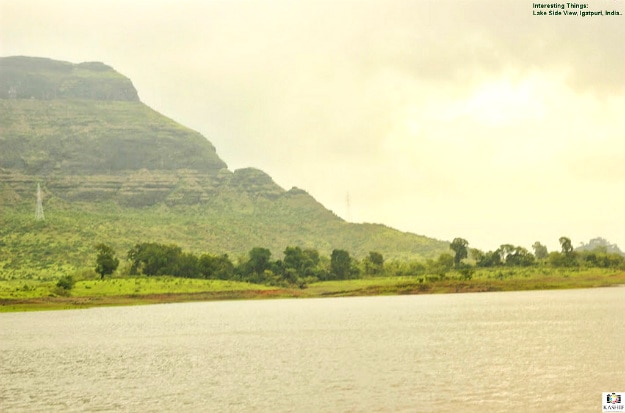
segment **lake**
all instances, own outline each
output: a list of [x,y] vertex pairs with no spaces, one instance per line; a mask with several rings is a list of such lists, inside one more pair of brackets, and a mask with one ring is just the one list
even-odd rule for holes
[[433,295],[210,302],[26,313],[0,313],[0,411],[5,412],[195,412],[551,412],[555,411],[584,412],[601,411],[601,392],[625,391],[625,287],[593,289]]

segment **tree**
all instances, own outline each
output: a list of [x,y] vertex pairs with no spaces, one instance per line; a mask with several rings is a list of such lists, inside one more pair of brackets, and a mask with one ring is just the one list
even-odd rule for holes
[[253,247],[249,252],[249,259],[246,266],[247,266],[248,272],[252,272],[258,275],[264,274],[264,271],[270,269],[270,263],[271,253],[269,249],[258,247]]
[[515,250],[515,247],[511,244],[502,244],[496,251],[499,255],[501,260],[504,265],[507,261],[507,259],[508,255],[513,254]]
[[299,277],[317,277],[320,272],[319,264],[320,260],[319,252],[315,249],[305,249],[303,250],[299,247],[294,247],[288,246],[284,252],[284,258],[281,263],[281,268],[276,268],[277,271],[285,276],[285,279],[292,279],[294,273]]
[[436,261],[428,260],[428,270],[432,273],[438,275],[441,279],[445,278],[447,272],[449,272],[454,266],[454,256],[448,253],[442,253],[437,259]]
[[460,262],[468,256],[468,251],[467,246],[470,244],[465,239],[459,238],[455,238],[450,245],[450,249],[451,249],[455,252],[454,261],[455,268],[459,266]]
[[171,275],[181,277],[194,278],[198,278],[201,274],[199,267],[198,257],[191,253],[181,253],[177,258],[176,262],[173,268]]
[[535,261],[535,257],[526,249],[519,246],[514,248],[513,252],[507,255],[506,260],[506,265],[515,266],[529,266],[533,265]]
[[562,252],[563,254],[567,255],[571,255],[572,251],[573,253],[573,248],[572,243],[570,239],[566,237],[560,237],[559,242],[561,246]]
[[364,260],[365,270],[368,274],[372,274],[377,275],[383,273],[384,269],[384,258],[382,254],[378,252],[372,251],[368,255]]
[[302,275],[319,277],[323,271],[320,267],[320,263],[321,259],[318,250],[310,248],[312,249],[304,249],[303,252],[305,261],[304,262],[304,271]]
[[340,279],[344,279],[348,278],[351,272],[351,268],[352,260],[348,252],[344,250],[334,249],[331,255],[331,271],[335,278]]
[[500,251],[499,249],[495,251],[489,251],[484,254],[475,264],[479,267],[494,267],[502,265]]
[[144,274],[149,276],[158,275],[180,275],[177,267],[182,252],[181,248],[175,245],[166,245],[154,243],[141,243],[135,245],[127,254],[128,258],[132,263],[130,271],[131,274],[136,274],[140,271]]
[[546,246],[542,245],[540,242],[536,241],[532,246],[536,259],[541,260],[546,259],[549,255],[548,251]]
[[303,273],[307,259],[304,253],[300,247],[287,247],[284,252],[283,264],[286,269],[290,269],[294,270],[298,273]]
[[566,237],[561,237],[559,240],[562,250],[560,259],[556,266],[573,267],[580,265],[577,260],[577,253],[575,252],[570,239]]
[[114,250],[109,246],[105,244],[101,243],[95,246],[96,251],[97,250],[98,254],[96,258],[96,264],[95,271],[99,274],[102,280],[106,275],[112,274],[118,267],[119,265],[119,259],[116,258]]
[[553,251],[549,253],[548,260],[549,264],[553,267],[565,267],[570,266],[570,260],[568,260],[566,255],[562,254],[561,252]]
[[471,248],[469,251],[471,257],[475,260],[476,264],[480,262],[484,259],[485,255],[484,252],[476,248]]
[[208,254],[204,254],[199,257],[198,264],[198,268],[200,273],[203,278],[212,279],[222,279],[224,280],[233,278],[234,270],[234,266],[227,255],[215,256]]

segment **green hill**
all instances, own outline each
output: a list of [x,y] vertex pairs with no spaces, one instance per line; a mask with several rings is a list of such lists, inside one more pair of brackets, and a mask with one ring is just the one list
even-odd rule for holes
[[[378,225],[347,223],[325,208],[303,190],[296,188],[287,191],[280,187],[264,172],[251,168],[230,171],[218,156],[212,144],[201,135],[152,110],[141,102],[131,81],[102,63],[73,64],[40,58],[8,57],[0,60],[0,276],[55,274],[92,266],[95,242],[111,243],[121,255],[137,242],[175,243],[192,252],[227,253],[234,257],[241,256],[255,246],[268,247],[278,257],[287,245],[316,248],[326,255],[334,248],[344,248],[360,258],[370,251],[378,251],[388,258],[431,258],[448,249],[448,243]],[[34,221],[37,183],[42,187],[45,221]]]

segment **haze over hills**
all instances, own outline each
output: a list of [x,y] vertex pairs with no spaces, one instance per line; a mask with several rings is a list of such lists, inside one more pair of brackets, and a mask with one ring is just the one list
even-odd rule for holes
[[[0,57],[0,192],[1,218],[0,273],[27,268],[63,268],[89,266],[94,242],[107,242],[117,248],[120,256],[136,242],[159,242],[174,243],[196,252],[229,253],[239,257],[255,246],[268,247],[277,256],[289,245],[317,248],[326,255],[334,248],[346,249],[359,258],[375,250],[389,258],[431,258],[448,249],[448,243],[374,224],[355,224],[346,222],[324,207],[302,189],[283,190],[262,170],[247,168],[229,171],[211,143],[201,135],[154,111],[141,102],[131,81],[105,64],[96,62],[75,64],[43,58]],[[45,222],[34,222],[35,190],[38,182],[44,193]]]

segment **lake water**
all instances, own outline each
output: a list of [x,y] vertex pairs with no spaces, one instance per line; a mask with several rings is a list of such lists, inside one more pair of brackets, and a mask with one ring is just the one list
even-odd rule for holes
[[601,412],[601,392],[625,390],[625,287],[599,289],[465,294],[191,303],[46,312],[0,314],[0,412],[92,411],[164,412],[510,412]]

